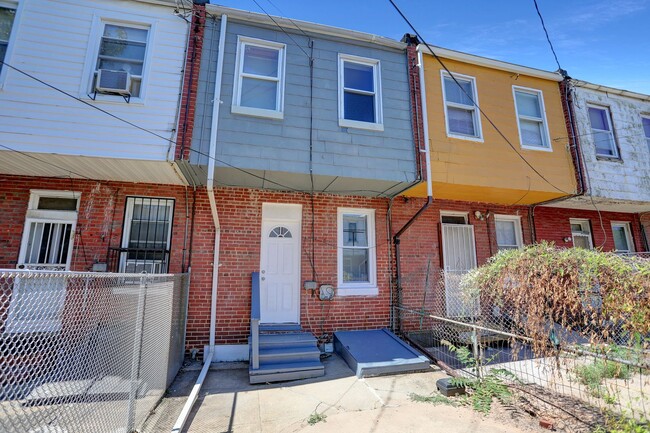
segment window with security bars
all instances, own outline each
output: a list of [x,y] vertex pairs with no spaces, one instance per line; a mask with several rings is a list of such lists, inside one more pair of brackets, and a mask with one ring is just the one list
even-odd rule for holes
[[149,31],[149,27],[105,23],[103,27],[103,32],[99,44],[99,51],[95,68],[92,88],[94,89],[97,76],[97,72],[101,69],[107,70],[128,72],[131,78],[131,86],[130,90],[131,96],[136,97],[140,96],[143,76]]
[[444,72],[442,76],[443,84],[443,95],[444,99],[447,128],[448,135],[460,138],[481,139],[481,131],[479,114],[476,106],[477,100],[476,86],[474,78],[460,75],[454,74],[453,78]]
[[609,108],[603,107],[589,106],[588,111],[589,117],[593,140],[597,155],[606,157],[619,158],[618,151],[613,130],[611,115]]
[[542,92],[537,90],[532,89],[514,88],[515,101],[515,105],[518,121],[521,146],[534,149],[550,149],[550,142],[547,133],[547,129],[543,101]]
[[169,254],[174,206],[174,200],[162,198],[127,197],[122,247],[120,251],[120,271],[130,273],[146,272],[151,273],[166,273],[168,268]]
[[574,247],[589,249],[593,249],[593,242],[592,238],[590,220],[575,219],[571,219],[570,222],[572,234],[572,238]]
[[[15,8],[0,6],[0,61],[4,61],[9,42],[10,37],[16,12]],[[0,72],[4,65],[0,63]]]

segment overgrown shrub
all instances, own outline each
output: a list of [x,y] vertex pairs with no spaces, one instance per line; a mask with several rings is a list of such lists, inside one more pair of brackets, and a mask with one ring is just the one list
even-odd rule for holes
[[[481,297],[481,306],[490,305],[498,307],[499,313],[508,317],[508,323],[533,340],[533,350],[538,353],[548,353],[554,346],[548,342],[560,344],[556,329],[577,333],[593,344],[608,344],[614,342],[628,344],[633,337],[645,341],[650,332],[650,260],[633,257],[625,257],[612,253],[576,248],[558,249],[551,243],[542,242],[519,250],[502,251],[493,257],[483,266],[474,270],[463,279],[462,288],[468,296]],[[483,311],[483,316],[489,316],[494,311]]]

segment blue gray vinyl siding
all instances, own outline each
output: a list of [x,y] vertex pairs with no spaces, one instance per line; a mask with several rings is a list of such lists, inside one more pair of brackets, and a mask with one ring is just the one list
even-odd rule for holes
[[[315,176],[350,178],[398,183],[413,182],[416,178],[415,152],[411,124],[410,99],[405,51],[335,39],[314,36],[313,119],[310,119],[310,91],[309,58],[300,48],[309,53],[307,37],[299,33],[292,33],[290,38],[278,29],[259,27],[229,20],[226,38],[220,113],[217,136],[217,167],[232,167],[263,172],[268,176],[276,172],[309,175],[310,157],[310,124],[312,124],[313,172]],[[286,44],[286,74],[284,96],[284,120],[266,119],[231,113],[232,97],[238,35],[247,36]],[[380,60],[384,132],[340,127],[338,123],[338,53],[350,54]],[[208,154],[216,66],[218,54],[219,21],[209,21],[206,30],[198,89],[195,124],[192,148],[204,154]],[[196,152],[192,152],[191,159],[192,164],[207,165],[207,158]]]

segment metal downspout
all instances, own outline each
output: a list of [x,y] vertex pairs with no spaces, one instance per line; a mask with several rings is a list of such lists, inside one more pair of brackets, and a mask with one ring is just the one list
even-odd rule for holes
[[207,354],[204,354],[204,365],[183,409],[171,431],[175,433],[180,433],[188,417],[200,391],[215,353],[216,314],[219,258],[220,234],[221,229],[216,204],[214,192],[214,178],[217,138],[220,102],[221,98],[221,87],[223,70],[225,39],[227,23],[227,15],[223,14],[221,20],[215,86],[212,115],[213,120],[211,129],[207,181],[206,186],[215,229],[213,261],[213,271],[211,301],[209,346]]
[[[418,48],[418,60],[420,87],[420,95],[422,108],[421,112],[423,121],[423,127],[425,146],[426,175],[427,189],[427,201],[405,225],[394,235],[393,240],[395,244],[395,259],[397,294],[397,303],[401,305],[401,293],[402,289],[400,248],[401,236],[420,216],[433,202],[431,178],[430,150],[426,98],[426,91],[424,77],[424,65],[422,52]],[[400,323],[399,314],[394,314],[393,330],[400,332]]]

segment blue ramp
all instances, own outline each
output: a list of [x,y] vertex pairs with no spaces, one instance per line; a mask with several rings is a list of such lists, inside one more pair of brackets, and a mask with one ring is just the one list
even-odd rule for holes
[[335,350],[347,363],[359,378],[387,374],[427,370],[429,369],[429,359],[422,355],[402,341],[394,334],[387,329],[380,329],[376,330],[348,331],[334,332],[334,344]]

